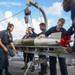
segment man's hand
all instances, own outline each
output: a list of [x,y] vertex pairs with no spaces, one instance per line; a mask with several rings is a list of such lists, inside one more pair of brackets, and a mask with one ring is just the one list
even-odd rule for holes
[[17,55],[18,53],[18,51],[16,50],[14,50]]
[[69,45],[66,50],[68,51],[66,52],[73,53],[73,51],[71,47]]
[[46,34],[42,34],[38,36],[39,39],[46,36],[44,35]]
[[18,53],[18,52],[15,47],[13,43],[10,43],[10,44],[15,52],[17,55]]
[[3,44],[1,40],[3,39],[0,39],[0,46],[5,50],[3,51],[8,52],[8,50],[4,44]]
[[54,41],[58,44],[60,44],[60,42],[56,41]]
[[7,52],[8,52],[8,50],[5,46],[4,51]]
[[23,50],[23,52],[26,52],[26,50]]

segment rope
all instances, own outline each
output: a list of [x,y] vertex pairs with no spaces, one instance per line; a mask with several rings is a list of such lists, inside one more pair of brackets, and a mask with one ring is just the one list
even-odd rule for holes
[[19,14],[24,11],[24,9],[19,12],[7,18],[5,18],[1,20],[0,21],[1,22],[6,20]]
[[[38,7],[39,14],[41,22],[42,22],[41,14],[38,3],[36,3]],[[31,23],[31,27],[33,28],[32,16],[30,13],[30,20],[32,20],[28,22]]]
[[[38,4],[37,7],[38,5],[38,9],[40,17],[41,23],[42,21],[41,14]],[[33,28],[32,16],[31,14],[30,14],[31,26]],[[35,3],[37,4],[39,3]]]

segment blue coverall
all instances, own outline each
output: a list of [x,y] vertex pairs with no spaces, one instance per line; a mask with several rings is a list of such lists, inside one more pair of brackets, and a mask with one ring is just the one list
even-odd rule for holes
[[[57,61],[56,57],[50,56],[49,55],[50,68],[50,75],[57,75],[56,67],[56,63]],[[59,57],[58,58],[60,67],[61,75],[68,75],[67,69],[66,62],[65,58]],[[58,32],[62,32],[62,36],[61,34],[62,37],[65,33],[67,31],[63,28],[62,28],[58,31],[56,30],[56,26],[52,27],[44,34],[47,36],[48,36],[52,33]],[[53,49],[52,48],[52,50],[53,50]]]
[[[34,56],[34,54],[28,53],[29,54],[26,53],[25,52],[23,53],[24,61],[24,62],[28,61],[27,62],[27,64],[30,60],[31,62]],[[37,37],[37,34],[35,32],[31,33],[28,37],[29,38],[33,38]],[[22,39],[24,39],[26,37],[24,36]],[[26,59],[26,54],[27,54],[27,60]],[[30,47],[30,49],[31,49],[31,48]]]
[[74,43],[72,47],[72,50],[75,51],[75,2],[74,2],[71,7],[71,16],[72,24],[70,28],[69,28],[64,36],[66,35],[70,35],[74,34]]
[[[47,68],[48,66],[46,61],[45,63],[41,63],[41,68],[40,75],[43,75],[47,73]],[[47,55],[39,55],[39,58],[46,59],[47,59],[46,56]],[[45,34],[46,30],[45,28],[43,31],[42,29],[42,32],[38,34],[38,36],[42,34]],[[43,50],[42,47],[41,50]]]
[[[3,48],[0,46],[0,70],[2,70],[6,68],[8,68],[9,64],[8,59],[8,52],[5,52]],[[13,38],[11,33],[9,34],[8,35],[7,30],[2,30],[4,31],[0,31],[0,38],[2,43],[7,47],[7,45],[9,45],[12,41],[13,43]]]

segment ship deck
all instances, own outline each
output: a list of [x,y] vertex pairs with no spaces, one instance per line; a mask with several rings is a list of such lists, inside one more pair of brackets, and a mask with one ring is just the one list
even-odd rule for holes
[[[21,70],[21,69],[24,65],[23,61],[14,60],[10,60],[9,63],[10,63],[9,66],[9,70],[12,74],[13,75],[24,75],[24,70]],[[67,66],[68,71],[68,75],[75,75],[75,66]],[[28,70],[27,75],[37,75],[40,69],[41,68],[36,68],[34,72],[31,72],[30,69]],[[57,62],[57,75],[61,75],[60,72],[59,64]],[[48,70],[48,74],[46,75],[50,75],[49,72],[49,68]]]

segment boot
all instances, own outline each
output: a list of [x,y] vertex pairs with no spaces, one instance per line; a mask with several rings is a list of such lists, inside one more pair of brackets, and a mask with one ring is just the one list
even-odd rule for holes
[[3,75],[2,70],[0,70],[0,75]]
[[13,74],[9,73],[8,68],[5,68],[5,75],[11,75]]
[[35,71],[35,67],[33,66],[32,65],[31,72],[34,72]]
[[41,71],[40,71],[38,75],[45,75],[45,73]]
[[7,72],[6,71],[5,75],[13,75],[11,73]]
[[0,74],[1,75],[3,75],[3,73]]
[[24,70],[24,66],[20,69],[23,70]]

